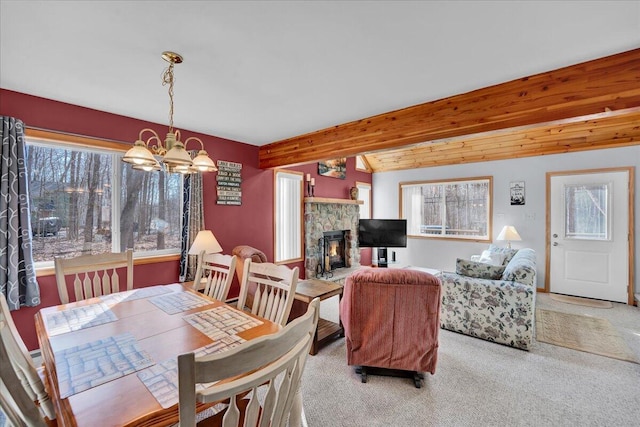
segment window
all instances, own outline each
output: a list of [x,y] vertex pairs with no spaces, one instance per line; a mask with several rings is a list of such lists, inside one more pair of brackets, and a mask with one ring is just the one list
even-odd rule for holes
[[[54,256],[73,257],[81,255],[123,251],[131,247],[137,255],[179,253],[181,244],[182,175],[137,171],[120,160],[124,151],[113,148],[95,148],[86,144],[66,144],[59,140],[63,135],[56,134],[56,142],[27,137],[27,172],[29,176],[29,190],[33,255],[36,268],[52,266]],[[91,141],[99,145],[100,140]]]
[[281,263],[302,260],[302,206],[303,184],[303,174],[297,172],[281,170],[275,170],[275,198],[274,202],[275,210],[275,262]]
[[401,208],[400,217],[407,219],[408,235],[414,237],[423,237],[455,239],[466,239],[476,241],[490,241],[491,231],[491,221],[492,177],[480,177],[445,181],[412,182],[400,184],[400,204]]
[[610,225],[609,216],[609,184],[591,184],[567,185],[564,190],[565,216],[565,238],[570,239],[610,240],[609,232]]
[[356,182],[356,186],[358,189],[358,199],[364,202],[359,205],[359,211],[360,219],[371,219],[371,191],[372,185],[369,183],[360,182]]
[[370,165],[365,156],[361,155],[357,156],[355,160],[356,162],[355,166],[356,170],[361,171],[368,172],[372,172],[372,169]]

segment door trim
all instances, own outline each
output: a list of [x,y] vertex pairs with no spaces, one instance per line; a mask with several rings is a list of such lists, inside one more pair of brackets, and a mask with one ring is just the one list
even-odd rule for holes
[[629,220],[628,228],[629,232],[628,243],[629,262],[628,267],[628,299],[627,304],[634,305],[634,277],[635,255],[634,250],[635,246],[634,241],[635,234],[634,229],[634,201],[635,167],[625,167],[578,170],[551,172],[546,172],[546,210],[545,255],[545,281],[543,289],[538,288],[538,290],[546,293],[550,292],[550,278],[551,220],[550,204],[551,202],[551,178],[558,176],[601,173],[616,172],[628,172],[629,185],[628,186],[628,222]]

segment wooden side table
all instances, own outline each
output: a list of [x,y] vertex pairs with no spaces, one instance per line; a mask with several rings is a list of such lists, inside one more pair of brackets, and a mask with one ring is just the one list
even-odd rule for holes
[[[297,284],[294,305],[289,320],[296,318],[306,312],[309,303],[315,298],[319,298],[321,301],[337,295],[342,299],[343,287],[341,284],[329,281],[316,279],[301,280]],[[317,354],[319,347],[334,339],[344,336],[344,329],[340,320],[336,323],[320,317],[312,345],[310,351],[311,356]]]

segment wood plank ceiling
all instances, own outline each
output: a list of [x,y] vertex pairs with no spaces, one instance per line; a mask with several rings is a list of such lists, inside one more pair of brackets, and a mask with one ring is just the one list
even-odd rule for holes
[[640,48],[630,51],[477,90],[340,125],[261,146],[259,153],[260,168],[284,167],[344,156],[364,155],[371,168],[375,172],[467,163],[635,145],[640,144]]

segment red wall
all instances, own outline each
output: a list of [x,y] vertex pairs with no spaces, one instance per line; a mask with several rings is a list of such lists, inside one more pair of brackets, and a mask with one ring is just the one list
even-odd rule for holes
[[[206,227],[214,232],[225,253],[230,253],[236,245],[249,245],[263,250],[269,259],[273,259],[273,171],[258,169],[258,147],[213,136],[195,133],[181,129],[182,137],[197,136],[202,140],[209,155],[215,160],[223,160],[242,163],[242,206],[232,206],[216,205],[216,174],[204,174],[204,207]],[[26,126],[93,137],[133,143],[141,129],[150,127],[162,134],[168,125],[153,123],[7,90],[0,88],[0,115],[12,116],[21,119]],[[356,181],[371,182],[371,174],[355,170],[355,158],[349,158],[347,164],[347,180],[342,180],[317,175],[317,163],[291,168],[315,176],[315,197],[348,198],[350,189]],[[54,276],[38,277],[42,303],[39,307],[24,307],[11,313],[28,348],[32,350],[38,347],[33,317],[40,308],[60,304]],[[178,281],[178,263],[174,261],[136,266],[134,272],[135,287],[172,283]],[[362,249],[363,265],[371,262],[370,250]],[[230,292],[230,297],[238,295],[237,278]],[[304,273],[303,262],[290,265],[298,266],[302,277]]]
[[[212,136],[189,132],[181,129],[182,137],[196,136],[203,140],[205,148],[214,160],[224,160],[242,163],[243,193],[242,206],[230,206],[216,205],[215,173],[204,175],[205,225],[214,232],[225,253],[229,253],[237,245],[246,244],[263,249],[268,256],[272,257],[272,211],[273,171],[258,169],[258,147]],[[157,124],[11,91],[0,89],[0,114],[22,119],[26,126],[133,143],[142,128],[150,127],[162,134],[167,124]],[[42,305],[34,308],[25,307],[12,313],[16,324],[28,348],[33,349],[38,347],[33,319],[33,315],[42,307],[59,304],[54,276],[38,277],[41,293]],[[178,280],[178,262],[168,262],[135,266],[134,275],[136,287],[172,283]],[[238,293],[237,286],[232,292]]]

